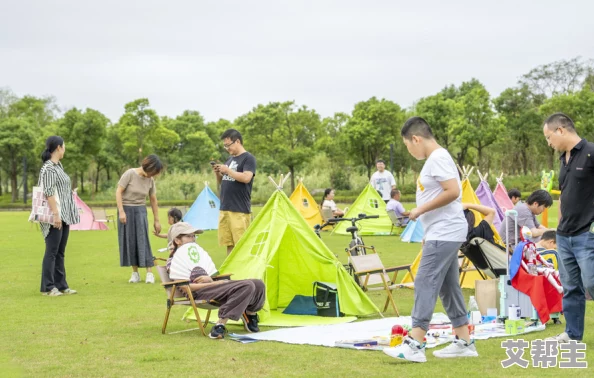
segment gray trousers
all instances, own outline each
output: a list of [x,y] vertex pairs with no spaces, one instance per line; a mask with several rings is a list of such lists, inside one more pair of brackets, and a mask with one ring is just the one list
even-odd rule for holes
[[247,280],[227,281],[223,284],[208,286],[193,292],[194,299],[203,300],[214,300],[220,304],[218,315],[220,319],[228,318],[232,320],[239,320],[244,311],[257,312],[263,308],[265,300],[265,286],[262,280],[254,279],[245,279]]
[[438,293],[454,329],[468,323],[466,308],[459,279],[458,251],[463,242],[440,241],[430,240],[424,243],[420,264],[414,280],[415,299],[412,312],[412,327],[419,327],[427,332],[435,307]]

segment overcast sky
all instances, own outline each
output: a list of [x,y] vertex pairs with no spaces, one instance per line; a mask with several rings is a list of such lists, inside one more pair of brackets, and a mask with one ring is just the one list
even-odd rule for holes
[[350,112],[354,104],[373,96],[387,98],[407,108],[420,98],[435,93],[448,84],[459,84],[474,77],[478,78],[494,96],[516,83],[519,77],[538,65],[575,57],[594,58],[594,1],[505,0],[361,1],[340,0],[294,1],[219,1],[36,0],[0,0],[0,87],[9,87],[18,95],[55,96],[60,106],[98,109],[115,122],[122,115],[124,103],[146,96],[160,115],[176,116],[186,109],[199,110],[209,122],[223,117],[232,120],[260,103],[291,100],[315,109],[324,117],[339,111]]

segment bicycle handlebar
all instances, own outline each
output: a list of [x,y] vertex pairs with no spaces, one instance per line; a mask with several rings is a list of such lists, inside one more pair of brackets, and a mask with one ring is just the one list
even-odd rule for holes
[[331,223],[345,221],[349,221],[352,223],[354,223],[361,220],[368,219],[372,219],[379,218],[379,215],[373,215],[359,214],[358,217],[352,218],[334,218],[328,219],[328,223]]

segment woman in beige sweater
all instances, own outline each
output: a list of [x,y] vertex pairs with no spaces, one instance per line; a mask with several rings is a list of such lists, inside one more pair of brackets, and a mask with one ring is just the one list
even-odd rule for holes
[[147,268],[146,283],[154,283],[154,276],[150,269],[154,266],[152,251],[149,240],[148,221],[146,205],[146,197],[149,197],[154,219],[154,231],[158,234],[162,229],[159,221],[158,206],[154,178],[162,171],[163,166],[157,155],[149,155],[143,161],[141,167],[128,169],[120,178],[116,192],[116,199],[118,210],[118,235],[121,266],[131,266],[133,271],[129,283],[136,283],[141,282],[137,267],[143,267]]

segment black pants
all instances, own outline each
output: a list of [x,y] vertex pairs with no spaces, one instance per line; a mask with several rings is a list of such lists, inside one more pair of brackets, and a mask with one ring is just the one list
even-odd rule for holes
[[66,276],[64,262],[64,256],[69,234],[69,227],[66,223],[62,222],[62,228],[58,229],[52,226],[48,235],[45,239],[46,248],[42,266],[41,287],[40,292],[46,292],[50,291],[55,287],[59,290],[65,290],[69,287],[66,281]]

